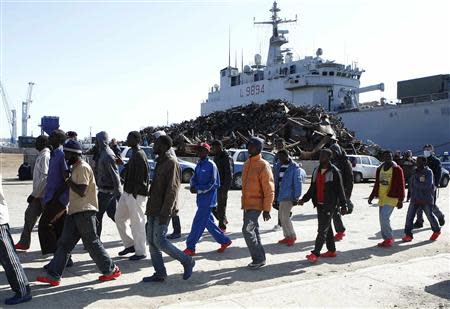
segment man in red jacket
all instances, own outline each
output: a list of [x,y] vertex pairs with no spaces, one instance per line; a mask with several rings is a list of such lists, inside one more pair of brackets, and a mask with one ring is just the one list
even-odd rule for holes
[[385,151],[383,154],[383,159],[384,163],[377,169],[375,185],[367,203],[371,204],[374,198],[378,196],[379,202],[379,217],[381,229],[381,234],[384,240],[384,241],[378,244],[379,247],[390,247],[393,245],[394,241],[392,230],[390,223],[390,217],[395,207],[401,209],[403,205],[403,200],[405,196],[405,181],[403,171],[393,160],[393,155],[391,151]]

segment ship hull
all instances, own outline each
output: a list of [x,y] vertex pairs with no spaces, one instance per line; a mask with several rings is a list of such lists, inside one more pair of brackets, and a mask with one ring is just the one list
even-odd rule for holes
[[422,149],[425,144],[434,144],[436,153],[441,153],[450,149],[450,99],[431,102],[426,102],[411,104],[401,104],[396,106],[388,107],[387,106],[352,112],[340,113],[346,128],[354,132],[357,138],[365,142],[372,141],[377,144],[386,149],[397,150],[405,150],[410,149],[416,154],[421,153]]

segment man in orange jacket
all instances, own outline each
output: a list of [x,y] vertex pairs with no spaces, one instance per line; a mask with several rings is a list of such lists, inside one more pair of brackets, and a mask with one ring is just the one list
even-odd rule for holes
[[262,159],[261,154],[264,141],[256,137],[252,137],[249,141],[248,146],[249,158],[244,164],[242,176],[242,194],[241,201],[244,212],[244,222],[242,230],[248,248],[252,258],[252,262],[247,266],[251,269],[257,269],[264,266],[266,261],[265,252],[260,239],[259,230],[258,219],[262,211],[264,222],[270,219],[270,212],[274,199],[274,181],[272,171],[268,162]]

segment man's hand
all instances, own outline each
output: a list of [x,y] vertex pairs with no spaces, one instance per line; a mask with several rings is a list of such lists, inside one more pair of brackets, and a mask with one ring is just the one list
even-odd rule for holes
[[346,215],[348,213],[348,209],[346,205],[342,206],[341,206],[340,210],[340,214],[342,215]]
[[139,195],[137,193],[133,193],[132,195],[134,199],[137,199],[137,195]]
[[192,194],[196,194],[197,192],[197,191],[194,187],[190,187],[190,191]]
[[400,209],[403,207],[403,201],[399,200],[397,204],[397,208]]
[[35,198],[33,195],[29,195],[27,199],[27,203],[30,204],[32,204]]
[[298,205],[298,200],[294,200],[293,202],[292,200],[292,205],[294,206]]
[[304,200],[303,199],[299,199],[298,204],[298,205],[303,206],[304,204]]
[[372,204],[372,202],[373,198],[371,197],[369,197],[368,200],[368,204]]
[[266,221],[267,221],[271,219],[270,212],[264,211],[263,214],[263,220]]

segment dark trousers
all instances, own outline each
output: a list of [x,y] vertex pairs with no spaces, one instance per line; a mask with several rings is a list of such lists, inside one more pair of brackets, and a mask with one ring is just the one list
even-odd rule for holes
[[[441,211],[436,204],[437,198],[437,191],[439,190],[435,190],[434,193],[434,204],[432,207],[432,212],[435,217],[439,219],[437,220],[441,220],[444,218],[444,214]],[[419,207],[417,211],[417,217],[416,221],[420,223],[422,223],[424,222],[423,215],[423,209]]]
[[261,211],[255,210],[244,210],[244,215],[243,219],[244,221],[242,229],[242,232],[251,256],[253,263],[261,263],[266,261],[265,251],[262,245],[259,230],[259,225],[258,221]]
[[317,256],[320,256],[320,253],[325,242],[326,242],[326,246],[329,251],[336,251],[335,243],[334,239],[333,230],[331,224],[331,222],[335,212],[335,209],[331,209],[322,204],[317,207],[318,223],[318,232],[315,243],[315,249],[311,252]]
[[82,240],[84,246],[92,259],[96,264],[102,274],[109,274],[113,272],[115,265],[104,248],[97,234],[96,228],[97,224],[96,213],[95,211],[86,211],[66,216],[62,235],[58,241],[58,245],[55,254],[48,267],[48,274],[56,280],[60,280],[68,260],[71,252],[80,239]]
[[172,216],[172,218],[171,218],[173,230],[173,234],[176,234],[181,235],[181,226],[180,219],[178,215],[174,215],[176,216]]
[[418,206],[411,203],[408,208],[406,220],[405,227],[404,231],[406,235],[413,236],[412,232],[413,228],[414,218],[419,209],[423,212],[424,212],[427,217],[428,221],[429,221],[433,232],[440,232],[441,230],[437,221],[435,217],[432,212],[432,205],[428,205]]
[[24,225],[19,242],[21,244],[27,247],[31,246],[30,245],[31,239],[31,234],[34,227],[38,219],[41,215],[43,210],[42,203],[41,199],[35,198],[32,203],[29,204],[25,212],[24,219]]
[[345,231],[346,230],[342,220],[342,216],[337,210],[334,214],[333,219],[334,227],[337,233],[344,233]]
[[5,271],[9,285],[10,285],[12,290],[18,295],[23,296],[27,295],[30,291],[29,283],[19,259],[16,253],[13,242],[10,232],[8,224],[2,224],[0,227],[0,262]]
[[99,210],[96,215],[97,219],[97,233],[99,237],[101,236],[102,228],[102,222],[104,214],[106,213],[111,220],[115,222],[115,218],[114,220],[118,200],[117,199],[113,193],[109,193],[101,192],[99,191],[97,196],[99,205]]
[[219,225],[218,223],[219,228],[224,229],[226,229],[226,226],[228,223],[226,216],[226,211],[228,195],[228,189],[224,188],[220,188],[218,191],[217,200],[217,206],[213,211],[214,216],[215,216],[218,221]]
[[47,205],[43,206],[43,210],[38,226],[38,233],[41,247],[42,255],[48,254],[55,253],[57,245],[57,242],[62,233],[64,225],[65,213],[57,219],[55,219],[62,211],[66,210],[65,204],[64,206],[58,201],[50,201]]

